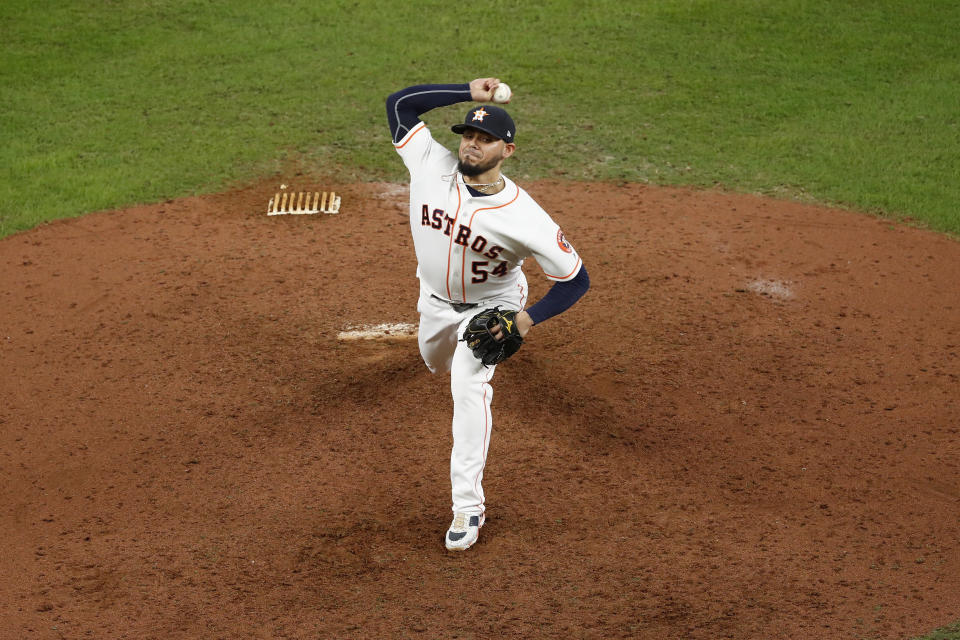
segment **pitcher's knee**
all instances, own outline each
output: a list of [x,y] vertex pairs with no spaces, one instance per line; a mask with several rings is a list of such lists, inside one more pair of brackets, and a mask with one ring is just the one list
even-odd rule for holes
[[445,373],[450,370],[449,366],[445,366],[441,363],[442,364],[432,364],[425,361],[424,364],[432,374]]

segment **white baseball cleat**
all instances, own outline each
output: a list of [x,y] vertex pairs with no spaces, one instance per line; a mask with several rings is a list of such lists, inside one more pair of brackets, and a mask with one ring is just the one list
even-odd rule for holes
[[457,512],[445,536],[445,544],[447,549],[451,551],[462,551],[467,549],[477,541],[479,533],[479,529],[483,526],[485,519],[485,514],[469,514],[462,512]]

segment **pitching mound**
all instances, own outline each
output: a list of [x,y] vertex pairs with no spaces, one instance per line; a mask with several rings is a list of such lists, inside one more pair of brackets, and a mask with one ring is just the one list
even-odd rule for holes
[[[532,331],[523,351],[497,370],[494,430],[485,480],[489,515],[478,544],[465,554],[448,554],[441,541],[449,519],[449,378],[429,375],[411,338],[417,292],[404,189],[398,185],[302,185],[336,190],[343,198],[339,215],[265,216],[274,182],[229,194],[96,214],[0,240],[0,432],[1,638],[531,638],[885,638],[902,640],[955,620],[960,610],[960,384],[960,242],[853,213],[742,196],[607,184],[539,183],[526,186],[563,227],[587,264],[593,288],[577,306]],[[533,261],[527,268],[534,301],[549,288]],[[340,338],[342,332],[384,327],[391,339]]]

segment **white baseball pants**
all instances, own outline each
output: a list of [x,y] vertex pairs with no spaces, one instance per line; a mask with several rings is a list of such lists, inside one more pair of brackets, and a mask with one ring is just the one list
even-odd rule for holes
[[431,296],[422,287],[417,309],[420,314],[418,337],[420,352],[426,365],[432,373],[450,372],[450,385],[453,402],[452,434],[453,438],[450,466],[453,511],[480,515],[485,511],[485,498],[482,486],[483,475],[493,424],[491,409],[493,389],[490,383],[496,366],[485,367],[459,338],[470,319],[483,309],[499,305],[505,308],[522,309],[526,282],[518,290],[518,300],[492,300],[461,312],[454,310],[449,303]]

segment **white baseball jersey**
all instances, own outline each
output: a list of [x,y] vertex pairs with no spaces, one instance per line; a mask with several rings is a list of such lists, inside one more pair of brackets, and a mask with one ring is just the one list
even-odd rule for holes
[[434,140],[427,126],[421,122],[394,146],[410,172],[410,225],[418,263],[418,276],[428,293],[453,302],[478,302],[498,298],[514,298],[524,279],[521,272],[523,261],[532,255],[548,278],[555,281],[568,281],[576,276],[581,266],[581,259],[555,222],[525,191],[504,175],[505,186],[499,193],[476,198],[470,194],[457,170],[458,156]]

